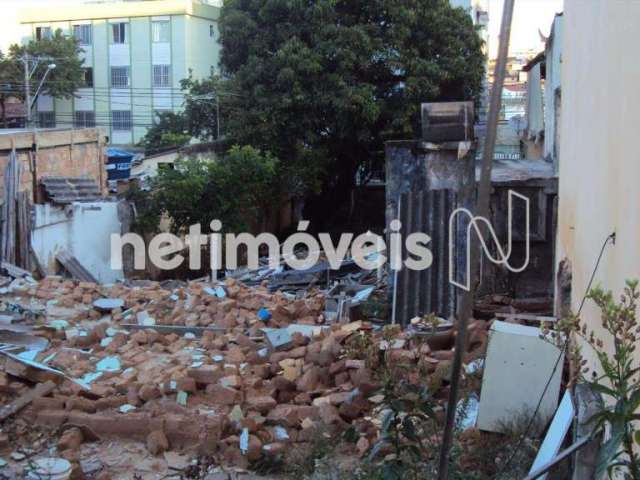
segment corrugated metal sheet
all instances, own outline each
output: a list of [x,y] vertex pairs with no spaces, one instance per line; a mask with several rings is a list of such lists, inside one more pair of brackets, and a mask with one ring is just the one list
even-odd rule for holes
[[[396,322],[406,326],[413,317],[433,313],[441,316],[448,317],[454,314],[457,299],[455,287],[449,282],[449,219],[452,213],[457,207],[457,193],[451,189],[430,190],[413,190],[400,196],[400,219],[402,223],[402,238],[405,239],[410,233],[421,232],[428,234],[431,239],[429,246],[433,256],[433,263],[430,268],[420,271],[411,270],[404,267],[398,274],[396,300]],[[403,258],[407,258],[408,252],[403,244]],[[454,239],[456,246],[460,243]],[[456,237],[457,228],[453,232]]]
[[47,196],[53,203],[66,204],[84,201],[88,202],[102,199],[100,188],[98,184],[94,179],[86,177],[42,177],[41,182],[45,189]]

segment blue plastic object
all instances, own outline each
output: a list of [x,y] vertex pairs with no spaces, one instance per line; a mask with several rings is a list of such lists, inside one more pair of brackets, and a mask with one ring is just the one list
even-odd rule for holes
[[261,308],[257,313],[258,317],[261,321],[267,321],[271,319],[272,317],[271,313],[266,309],[265,308]]
[[134,154],[126,151],[113,148],[107,148],[106,153],[108,158],[107,165],[108,180],[126,179],[130,177],[131,164]]

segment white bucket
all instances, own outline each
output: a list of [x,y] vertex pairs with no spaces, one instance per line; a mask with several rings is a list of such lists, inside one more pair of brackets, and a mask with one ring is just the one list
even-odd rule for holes
[[68,480],[72,472],[72,468],[70,462],[61,458],[41,458],[33,461],[33,466],[29,472],[27,478],[31,480]]

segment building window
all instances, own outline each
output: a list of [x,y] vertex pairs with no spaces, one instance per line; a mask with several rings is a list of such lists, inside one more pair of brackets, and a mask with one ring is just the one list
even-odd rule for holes
[[156,43],[161,42],[170,42],[170,23],[167,21],[158,21],[156,22],[152,22],[152,41]]
[[170,83],[169,82],[169,65],[153,65],[153,87],[169,87]]
[[76,111],[74,115],[74,125],[73,123],[74,128],[86,128],[95,127],[95,112],[91,111]]
[[36,27],[35,31],[36,35],[36,40],[39,41],[45,39],[51,39],[52,37],[52,32],[51,27],[48,27],[43,26],[39,27]]
[[94,86],[93,81],[93,68],[91,67],[90,67],[83,68],[84,87],[91,88]]
[[127,131],[132,129],[132,122],[131,111],[118,111],[114,110],[112,113],[112,126],[113,130],[123,130]]
[[210,37],[213,38],[214,38],[215,34],[215,30],[213,25],[210,25],[210,31],[209,29]]
[[121,66],[119,67],[111,67],[111,88],[128,88],[130,84],[129,83],[129,66]]
[[55,128],[56,125],[55,112],[51,111],[42,111],[38,113],[38,128]]
[[122,22],[120,23],[115,23],[111,24],[112,30],[112,44],[123,44],[127,43],[127,22]]
[[73,25],[73,34],[75,38],[79,43],[81,45],[92,45],[92,30],[90,24],[83,24],[81,25]]

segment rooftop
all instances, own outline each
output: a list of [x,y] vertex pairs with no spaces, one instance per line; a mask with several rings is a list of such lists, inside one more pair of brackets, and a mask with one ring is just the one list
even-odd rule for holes
[[[491,178],[493,184],[509,183],[514,182],[526,182],[532,180],[552,180],[557,178],[552,164],[541,159],[535,160],[494,160],[492,169]],[[476,180],[480,180],[480,167],[476,165]]]
[[31,23],[40,23],[74,21],[97,19],[142,17],[174,15],[189,15],[214,20],[218,20],[220,8],[197,0],[147,0],[140,1],[87,3],[83,5],[60,5],[53,9],[46,9],[33,7],[22,9],[19,13],[19,21],[24,24]]

